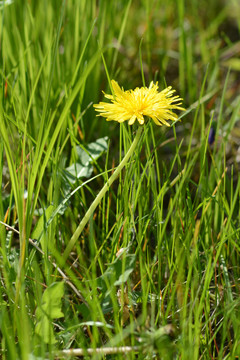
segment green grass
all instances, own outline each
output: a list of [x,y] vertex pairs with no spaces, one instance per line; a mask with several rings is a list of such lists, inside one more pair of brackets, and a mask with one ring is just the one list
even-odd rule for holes
[[[240,228],[239,131],[240,109],[239,82],[239,22],[240,6],[237,1],[196,1],[124,0],[38,1],[17,0],[0,4],[0,105],[0,176],[3,182],[0,197],[0,323],[1,359],[74,359],[81,353],[87,359],[234,359],[240,356]],[[131,146],[138,127],[110,122],[96,116],[92,104],[103,100],[102,90],[109,93],[108,78],[117,80],[124,89],[131,89],[153,80],[159,82],[160,89],[171,84],[183,99],[185,111],[171,128],[158,127],[150,121],[145,127],[137,148],[118,178],[107,192],[73,245],[67,259],[65,250],[91,204]],[[211,127],[216,129],[215,143],[209,145],[208,140]],[[68,353],[69,349],[75,349],[78,353]]]

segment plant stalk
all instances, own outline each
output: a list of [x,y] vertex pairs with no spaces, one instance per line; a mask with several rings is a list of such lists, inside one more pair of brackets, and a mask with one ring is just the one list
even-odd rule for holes
[[118,177],[121,171],[128,162],[129,158],[130,158],[139,142],[143,127],[139,127],[137,131],[136,135],[129,149],[124,157],[114,172],[105,184],[87,211],[71,238],[64,252],[63,257],[63,261],[65,262],[73,248],[85,226],[88,222],[91,216],[112,184]]

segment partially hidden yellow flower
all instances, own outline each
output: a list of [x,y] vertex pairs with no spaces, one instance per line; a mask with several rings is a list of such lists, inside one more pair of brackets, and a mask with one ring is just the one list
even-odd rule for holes
[[137,88],[133,90],[124,91],[124,89],[120,87],[116,81],[111,80],[113,91],[113,95],[103,94],[106,98],[111,100],[111,103],[102,102],[94,105],[96,111],[100,112],[99,116],[106,117],[106,121],[116,121],[120,123],[128,120],[129,125],[133,125],[137,118],[140,125],[143,125],[145,121],[145,117],[150,118],[158,125],[165,125],[170,126],[167,121],[168,120],[176,121],[179,117],[171,110],[185,110],[184,108],[180,107],[182,99],[177,96],[173,96],[174,90],[173,91],[171,85],[160,92],[158,90],[158,83],[155,84],[151,81],[149,88],[145,87]]

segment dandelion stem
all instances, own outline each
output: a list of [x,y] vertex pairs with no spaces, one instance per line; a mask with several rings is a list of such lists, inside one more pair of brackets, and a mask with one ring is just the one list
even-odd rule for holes
[[91,216],[102,199],[113,183],[118,177],[121,171],[127,163],[134,151],[139,142],[140,137],[142,133],[142,127],[139,127],[137,131],[136,135],[129,149],[124,157],[114,172],[105,184],[87,211],[71,238],[67,246],[63,255],[63,261],[65,262],[67,259],[74,246],[85,226],[88,222]]

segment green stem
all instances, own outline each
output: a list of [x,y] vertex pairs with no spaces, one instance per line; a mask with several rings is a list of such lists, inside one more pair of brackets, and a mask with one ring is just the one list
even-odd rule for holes
[[63,261],[65,262],[79,237],[85,226],[88,222],[91,216],[98,205],[115,180],[117,179],[121,171],[127,163],[134,151],[139,142],[141,134],[142,134],[142,127],[139,127],[137,131],[136,135],[129,149],[124,157],[114,172],[105,184],[87,211],[71,238],[67,246],[63,255]]

